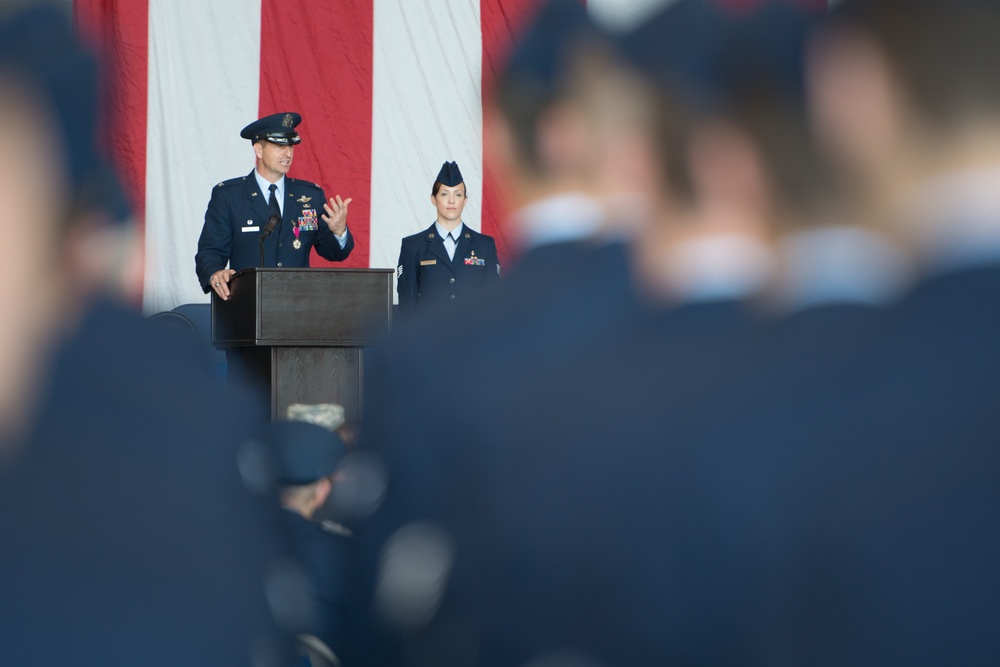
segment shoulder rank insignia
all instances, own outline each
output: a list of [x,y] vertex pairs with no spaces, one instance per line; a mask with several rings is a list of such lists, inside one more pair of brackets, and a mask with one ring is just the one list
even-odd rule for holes
[[307,197],[303,195],[296,200],[299,203],[305,204],[311,201],[312,197]]

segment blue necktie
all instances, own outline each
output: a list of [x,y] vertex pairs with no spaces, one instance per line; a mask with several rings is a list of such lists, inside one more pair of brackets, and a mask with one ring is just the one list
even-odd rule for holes
[[275,216],[280,220],[281,216],[281,212],[276,195],[277,185],[272,183],[269,187],[270,194],[269,203],[270,215]]

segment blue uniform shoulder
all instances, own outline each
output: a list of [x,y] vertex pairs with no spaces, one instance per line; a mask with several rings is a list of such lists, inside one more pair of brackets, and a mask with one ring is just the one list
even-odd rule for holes
[[432,233],[436,237],[436,231],[433,224],[430,227],[411,235],[407,236],[402,239],[403,244],[409,244],[421,241],[429,240],[433,239]]
[[321,191],[323,190],[318,184],[308,181],[286,177],[289,187],[293,187],[299,189],[310,188]]
[[247,176],[242,176],[229,179],[221,182],[216,185],[215,188],[227,188],[236,185],[244,184],[246,182]]
[[464,233],[469,240],[475,245],[480,247],[484,246],[489,247],[495,247],[495,241],[493,237],[482,233],[475,230],[466,225],[463,233]]
[[493,237],[482,233],[475,230],[466,225],[464,231],[469,234],[472,239],[477,240],[489,242],[494,242]]

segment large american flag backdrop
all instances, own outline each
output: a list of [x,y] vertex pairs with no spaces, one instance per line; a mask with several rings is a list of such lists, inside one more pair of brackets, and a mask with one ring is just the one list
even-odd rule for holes
[[[357,247],[343,267],[395,267],[401,238],[427,227],[435,219],[429,189],[443,161],[457,160],[471,195],[463,217],[468,224],[498,238],[502,258],[509,256],[503,229],[504,203],[502,188],[483,161],[483,96],[496,69],[501,66],[512,42],[541,0],[72,0],[77,29],[103,52],[108,68],[105,147],[122,174],[144,229],[145,259],[143,310],[149,313],[170,309],[182,303],[208,302],[195,277],[193,257],[212,187],[222,180],[248,174],[253,166],[252,148],[238,133],[244,125],[265,114],[296,110],[304,116],[291,176],[319,183],[329,196],[352,197],[348,219]],[[585,0],[588,11],[600,22],[623,28],[671,0]],[[328,265],[314,254],[312,266]],[[754,0],[719,0],[737,5]]]

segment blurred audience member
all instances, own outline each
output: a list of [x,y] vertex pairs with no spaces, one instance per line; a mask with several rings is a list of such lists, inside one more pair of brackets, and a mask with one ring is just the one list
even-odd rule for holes
[[[57,330],[64,294],[59,265],[52,261],[60,242],[60,221],[69,209],[69,174],[59,158],[61,141],[52,129],[53,117],[37,92],[5,65],[0,72],[0,85],[4,91],[0,101],[0,117],[4,126],[20,128],[10,140],[9,150],[0,154],[0,199],[5,207],[0,222],[8,239],[25,238],[22,247],[7,252],[3,266],[9,277],[0,293],[0,309],[9,314],[0,328],[3,349],[8,350],[0,360],[0,434],[6,440],[16,440],[36,413],[43,369]],[[11,452],[0,449],[0,460]],[[5,448],[13,447],[13,442],[5,442]],[[25,237],[25,230],[30,230],[30,240]]]
[[64,9],[46,3],[7,16],[0,26],[0,116],[11,134],[0,164],[0,220],[17,244],[3,264],[2,306],[8,314],[2,327],[6,353],[2,379],[4,443],[0,468],[0,595],[0,664],[150,665],[282,664],[289,651],[271,616],[287,593],[275,568],[277,518],[268,497],[270,478],[263,454],[245,439],[256,427],[238,395],[218,390],[167,336],[153,337],[143,318],[118,303],[127,295],[132,238],[118,222],[129,217],[120,207],[114,173],[98,165],[92,147],[96,112],[96,64],[76,43]]
[[[542,566],[516,565],[520,556],[553,561],[567,552],[545,549],[551,527],[548,509],[524,477],[546,477],[554,469],[523,458],[527,448],[552,463],[560,460],[557,418],[548,419],[541,403],[524,411],[524,399],[550,386],[549,364],[581,360],[579,352],[636,314],[626,242],[642,197],[610,197],[635,185],[621,180],[631,166],[617,150],[643,152],[647,148],[635,138],[618,143],[612,137],[626,135],[624,122],[642,115],[626,96],[618,106],[597,93],[618,88],[619,83],[594,79],[607,72],[609,41],[590,22],[583,6],[574,0],[545,1],[499,79],[487,129],[490,158],[510,188],[515,209],[508,227],[522,254],[501,283],[457,315],[398,327],[392,339],[366,358],[366,413],[361,446],[383,455],[390,484],[381,510],[357,531],[361,570],[356,578],[359,599],[369,604],[360,611],[355,660],[360,664],[522,664],[576,628],[561,596],[565,579]],[[427,356],[445,341],[448,354]],[[613,156],[621,170],[609,168]]]
[[919,280],[903,301],[887,312],[880,338],[858,354],[838,403],[843,423],[821,435],[836,455],[824,466],[813,523],[819,527],[811,569],[829,575],[803,594],[822,596],[828,603],[817,625],[829,633],[827,645],[813,647],[827,662],[845,664],[981,664],[995,661],[1000,649],[996,632],[1000,535],[992,518],[999,506],[995,437],[998,426],[992,393],[1000,375],[1000,311],[994,306],[1000,283],[1000,88],[995,75],[1000,48],[992,33],[1000,21],[1000,6],[986,0],[844,0],[812,45],[809,62],[813,112],[819,134],[861,201],[864,223],[900,240],[915,259]]
[[350,531],[341,525],[330,522],[319,523],[317,513],[327,503],[337,479],[337,472],[347,452],[345,444],[334,431],[311,423],[287,421],[270,424],[264,430],[264,438],[274,454],[276,478],[285,531],[292,554],[301,565],[308,580],[308,590],[298,633],[312,635],[320,639],[335,653],[340,653],[347,625],[346,584]]
[[[362,446],[383,455],[390,482],[384,505],[359,532],[357,663],[366,665],[989,664],[997,657],[997,456],[994,388],[1000,375],[1000,223],[1000,90],[996,82],[998,6],[985,0],[844,0],[828,18],[806,14],[786,2],[739,3],[679,0],[622,40],[624,50],[652,83],[646,93],[624,72],[574,0],[546,2],[501,76],[490,131],[491,155],[510,182],[517,208],[512,224],[525,253],[507,281],[463,316],[404,328],[371,356]],[[447,340],[448,355],[427,355]]]
[[[683,602],[687,617],[698,619],[669,650],[685,652],[700,664],[922,664],[991,662],[999,652],[995,636],[996,560],[1000,539],[988,518],[996,509],[996,450],[989,434],[996,429],[990,389],[998,377],[997,310],[991,305],[998,286],[997,202],[995,137],[1000,99],[990,68],[997,47],[984,26],[997,24],[997,7],[983,2],[848,0],[823,25],[812,47],[808,82],[819,136],[842,170],[814,181],[819,196],[811,204],[789,185],[809,174],[822,157],[802,152],[783,175],[780,152],[809,146],[801,115],[790,81],[768,92],[768,77],[782,74],[781,59],[754,73],[753,64],[790,37],[807,35],[791,24],[778,34],[781,2],[731,14],[708,3],[678,2],[642,30],[651,31],[676,109],[722,95],[727,102],[682,124],[687,147],[676,160],[688,166],[695,214],[711,189],[698,187],[699,180],[744,165],[743,178],[728,177],[714,189],[740,205],[714,208],[730,220],[800,198],[759,219],[783,236],[780,319],[708,347],[684,343],[676,357],[698,356],[698,363],[660,367],[661,377],[679,376],[682,392],[664,380],[657,388],[666,412],[677,405],[684,415],[663,419],[662,443],[682,450],[672,462],[685,476],[671,479],[685,508],[676,525],[696,521],[697,531],[669,548],[671,567],[684,573],[686,597],[667,587],[660,592]],[[694,146],[719,119],[718,110],[745,143],[715,140],[716,163]],[[636,353],[656,369],[678,340],[662,335],[658,344]],[[669,278],[681,269],[669,252],[654,262]],[[787,64],[798,68],[802,43],[788,47]],[[718,321],[702,329],[702,340],[721,335]],[[923,276],[910,293],[911,261]],[[779,119],[779,131],[767,135],[761,122]],[[677,316],[670,316],[660,331],[677,331]],[[689,67],[694,73],[689,82],[677,81]],[[631,412],[612,411],[627,423]]]

